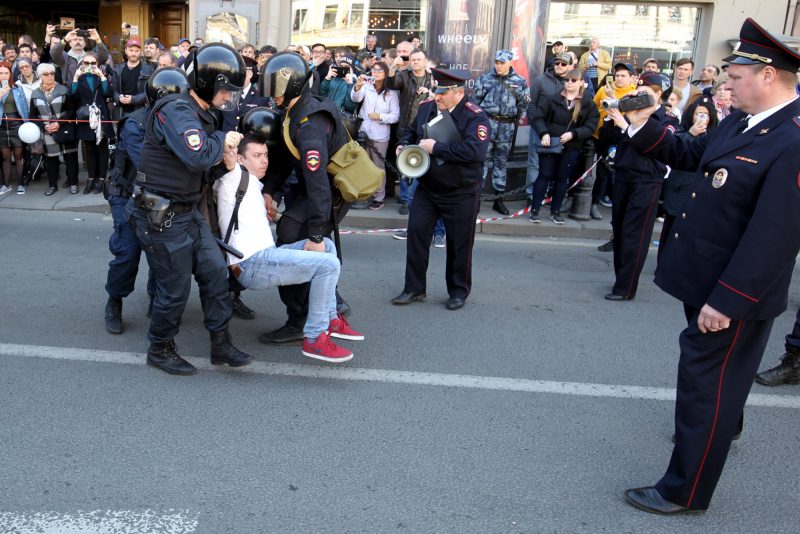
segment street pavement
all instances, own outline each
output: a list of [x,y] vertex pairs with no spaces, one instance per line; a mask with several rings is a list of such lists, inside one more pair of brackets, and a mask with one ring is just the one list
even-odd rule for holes
[[[665,470],[671,449],[678,335],[683,323],[682,305],[653,286],[654,248],[648,260],[636,300],[619,303],[604,301],[614,274],[610,254],[596,251],[601,240],[479,234],[475,247],[474,290],[464,310],[445,310],[444,249],[432,249],[427,302],[395,308],[388,301],[403,289],[404,244],[385,234],[342,236],[344,263],[340,289],[353,308],[352,325],[366,334],[365,342],[342,342],[356,353],[351,363],[336,367],[305,359],[298,348],[260,345],[257,335],[281,325],[285,314],[276,291],[244,292],[244,300],[258,312],[254,321],[233,320],[231,327],[237,346],[255,356],[258,363],[239,371],[211,368],[196,287],[188,304],[177,341],[181,353],[203,366],[195,377],[173,377],[145,366],[147,320],[146,267],[143,261],[136,291],[124,303],[125,334],[113,337],[103,329],[104,287],[111,219],[93,198],[93,208],[69,205],[85,198],[79,194],[49,208],[22,207],[20,195],[0,201],[0,271],[2,275],[2,313],[0,317],[0,532],[727,532],[796,532],[800,512],[797,506],[800,387],[753,388],[742,440],[734,445],[710,511],[699,517],[662,518],[634,510],[622,501],[625,488],[654,483]],[[800,302],[797,283],[791,290],[789,311],[777,319],[762,368],[775,365]]]

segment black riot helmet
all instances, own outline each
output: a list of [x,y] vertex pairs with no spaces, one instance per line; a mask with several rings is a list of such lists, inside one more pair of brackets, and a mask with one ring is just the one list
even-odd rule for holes
[[285,107],[294,98],[300,95],[310,75],[309,67],[301,56],[294,52],[280,52],[270,57],[262,69],[259,79],[262,96],[275,98],[284,97],[281,107]]
[[239,132],[245,135],[252,133],[257,134],[264,138],[267,145],[272,146],[282,141],[282,121],[280,115],[276,112],[266,107],[256,107],[247,112],[240,120],[239,128]]
[[241,55],[229,45],[221,43],[211,43],[200,48],[188,56],[183,66],[189,81],[190,86],[201,100],[211,103],[217,93],[221,90],[232,91],[231,101],[216,108],[225,111],[234,110],[237,103],[245,81],[245,66]]
[[146,84],[146,96],[148,105],[152,106],[157,100],[169,94],[188,94],[190,89],[187,77],[183,71],[175,67],[164,67],[155,71],[149,78]]

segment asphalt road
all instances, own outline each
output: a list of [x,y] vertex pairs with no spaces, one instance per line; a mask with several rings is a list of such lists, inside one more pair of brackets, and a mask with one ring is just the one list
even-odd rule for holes
[[[343,236],[344,266],[340,288],[353,307],[352,326],[365,332],[366,341],[344,343],[356,352],[353,361],[335,370],[302,357],[298,347],[269,347],[257,342],[258,334],[281,325],[285,315],[276,291],[245,293],[245,301],[259,313],[254,321],[235,320],[231,326],[237,346],[257,356],[258,364],[241,372],[222,372],[207,365],[194,377],[172,377],[144,365],[147,302],[144,273],[124,306],[125,334],[107,335],[102,322],[110,218],[101,214],[0,209],[0,408],[0,532],[796,532],[799,518],[800,387],[753,388],[743,439],[734,445],[710,511],[699,518],[663,518],[636,511],[622,502],[624,488],[654,483],[664,471],[670,454],[678,335],[684,321],[680,304],[653,286],[654,252],[648,262],[636,300],[619,304],[604,301],[612,281],[611,255],[597,252],[598,241],[481,237],[475,245],[474,291],[463,311],[445,310],[444,250],[432,249],[427,302],[398,309],[388,301],[402,289],[405,247],[387,235]],[[205,363],[209,346],[195,289],[176,339],[181,353]],[[790,296],[790,311],[778,319],[762,367],[774,366],[800,301],[797,284]]]

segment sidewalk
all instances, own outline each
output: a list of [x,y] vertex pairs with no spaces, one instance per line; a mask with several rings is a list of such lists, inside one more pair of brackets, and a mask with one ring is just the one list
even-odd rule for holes
[[[543,221],[539,225],[529,222],[527,214],[515,218],[478,224],[477,233],[514,236],[551,237],[607,240],[610,236],[611,208],[600,207],[603,220],[577,221],[565,216],[565,225],[556,225],[547,216],[549,212],[546,207],[542,209]],[[48,183],[39,180],[28,186],[26,194],[17,195],[13,184],[13,191],[0,197],[0,208],[51,211],[66,211],[104,213],[110,210],[101,193],[82,195],[87,173],[81,172],[79,180],[79,194],[71,195],[67,188],[60,187],[58,192],[49,197],[44,195]],[[357,230],[406,228],[407,216],[400,216],[398,212],[399,205],[395,199],[387,199],[386,205],[379,211],[363,210],[351,210],[343,221],[342,228]],[[500,215],[491,210],[491,202],[485,201],[481,203],[480,218],[490,218]],[[525,206],[524,201],[510,201],[506,204],[512,214]],[[658,240],[661,229],[661,223],[656,223],[652,239]]]

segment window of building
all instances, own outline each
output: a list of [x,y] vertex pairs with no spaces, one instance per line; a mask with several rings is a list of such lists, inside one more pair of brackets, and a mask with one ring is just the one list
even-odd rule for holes
[[675,62],[682,57],[692,57],[696,46],[699,18],[701,8],[681,5],[645,4],[602,4],[599,12],[604,16],[598,16],[598,4],[589,2],[583,3],[553,1],[550,6],[547,27],[547,42],[560,40],[579,57],[587,50],[592,37],[598,37],[602,48],[608,50],[614,62],[620,61],[633,64],[637,69],[641,69],[646,58],[655,57],[668,75]]
[[324,16],[322,24],[323,29],[335,28],[337,25],[338,5],[334,4],[332,5],[327,5],[325,8]]
[[248,43],[249,18],[232,12],[220,12],[207,17],[206,22],[206,42],[221,42],[229,45],[238,50]]
[[296,9],[295,12],[292,29],[293,32],[299,32],[305,30],[305,23],[308,10],[306,9]]

